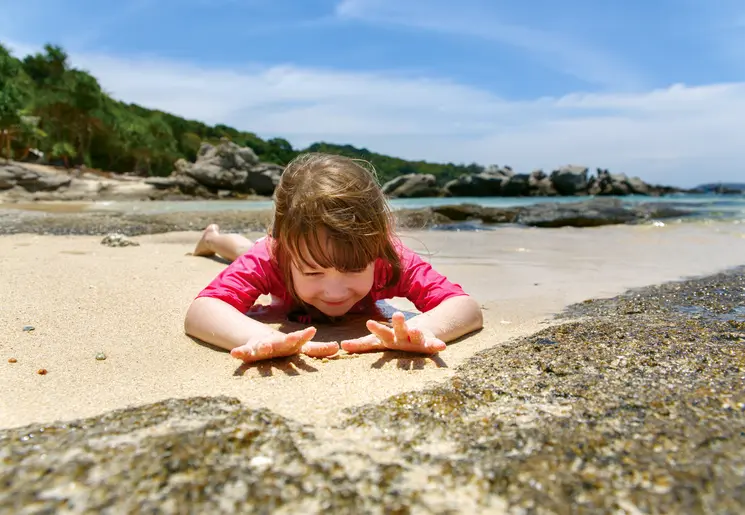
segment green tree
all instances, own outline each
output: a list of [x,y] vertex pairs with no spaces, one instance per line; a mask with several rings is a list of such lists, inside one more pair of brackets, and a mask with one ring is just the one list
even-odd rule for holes
[[4,46],[0,45],[0,147],[6,159],[12,158],[11,142],[21,123],[21,114],[24,103],[24,97],[16,81],[21,69],[20,64]]

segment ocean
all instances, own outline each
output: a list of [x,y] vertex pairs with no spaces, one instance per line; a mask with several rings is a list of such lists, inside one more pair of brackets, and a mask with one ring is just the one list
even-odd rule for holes
[[[183,201],[101,201],[93,204],[89,210],[98,210],[146,214],[190,212],[210,212],[272,209],[273,204],[272,200],[190,200]],[[685,194],[677,194],[661,197],[630,196],[616,197],[626,204],[645,203],[664,203],[694,212],[692,218],[698,220],[707,219],[723,221],[736,221],[745,220],[745,195]],[[593,197],[451,197],[441,198],[391,199],[389,202],[393,209],[410,209],[459,204],[473,204],[486,207],[505,208],[531,205],[541,203],[570,203],[586,200]]]

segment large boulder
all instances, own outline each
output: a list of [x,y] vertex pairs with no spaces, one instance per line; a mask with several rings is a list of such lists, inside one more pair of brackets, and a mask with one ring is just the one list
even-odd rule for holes
[[530,174],[514,174],[507,179],[502,185],[502,190],[501,195],[511,197],[528,196],[530,192]]
[[381,187],[384,194],[392,198],[407,198],[436,197],[441,196],[442,192],[438,186],[435,176],[430,174],[423,174],[413,173],[400,176],[392,180],[387,182]]
[[542,197],[547,196],[555,196],[558,194],[549,176],[548,176],[541,169],[532,171],[528,180],[528,191],[531,196],[538,196]]
[[457,178],[446,183],[444,187],[445,194],[449,196],[470,197],[499,196],[502,190],[502,184],[509,180],[509,176],[496,172],[483,171],[485,172],[474,174],[464,174]]
[[[279,182],[283,170],[281,166],[269,163],[262,163],[251,148],[239,146],[233,142],[226,140],[215,146],[204,142],[198,152],[196,162],[190,163],[182,159],[178,160],[174,165],[175,169],[170,178],[182,176],[190,177],[200,185],[211,191],[226,190],[246,194],[251,193],[264,196],[271,196]],[[178,186],[192,186],[187,182],[173,182]]]
[[66,174],[49,171],[41,171],[29,168],[18,163],[10,162],[5,164],[0,164],[0,190],[8,190],[12,188],[19,187],[27,192],[32,193],[44,191],[54,191],[71,183],[71,177]]
[[630,178],[624,173],[617,174],[611,173],[608,170],[598,169],[596,176],[592,178],[589,184],[589,194],[599,196],[622,196],[631,194],[642,195],[649,195],[653,193],[653,188],[637,177]]
[[556,190],[560,195],[569,196],[586,194],[588,183],[588,167],[569,165],[571,166],[564,166],[552,172],[550,178],[553,185]]

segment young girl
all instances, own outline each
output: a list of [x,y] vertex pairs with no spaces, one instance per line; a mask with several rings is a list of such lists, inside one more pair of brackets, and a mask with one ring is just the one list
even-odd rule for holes
[[366,325],[371,335],[341,342],[341,348],[350,353],[390,349],[433,354],[445,349],[445,343],[482,327],[482,312],[477,302],[400,242],[394,235],[391,213],[374,174],[356,160],[334,155],[310,153],[298,157],[285,168],[275,194],[275,212],[270,234],[254,242],[236,234],[221,234],[215,224],[207,227],[194,252],[195,256],[218,254],[232,262],[194,299],[185,316],[186,334],[231,351],[233,357],[249,362],[301,353],[315,357],[331,356],[339,351],[339,343],[313,341],[316,330],[313,326],[285,334],[246,315],[260,295],[270,295],[290,312],[303,311],[302,322],[311,323],[325,317],[335,318],[350,313],[373,313],[375,301],[396,297],[408,298],[421,313],[406,321],[399,311],[392,316],[392,328],[369,319]]

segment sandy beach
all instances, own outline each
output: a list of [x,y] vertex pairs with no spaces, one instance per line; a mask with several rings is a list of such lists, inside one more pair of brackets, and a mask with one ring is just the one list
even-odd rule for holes
[[[531,229],[507,227],[487,232],[406,232],[403,240],[483,302],[486,328],[451,345],[433,359],[395,353],[377,353],[320,360],[300,357],[245,366],[222,351],[199,344],[183,334],[183,316],[191,300],[225,265],[217,260],[190,256],[198,232],[181,232],[135,237],[140,246],[112,248],[100,245],[101,236],[43,236],[31,234],[0,236],[0,358],[0,424],[2,428],[98,415],[110,410],[172,398],[225,395],[239,398],[247,407],[264,407],[296,421],[323,426],[339,420],[345,408],[380,401],[394,394],[419,389],[450,377],[454,369],[476,352],[537,331],[567,305],[587,299],[612,296],[628,289],[715,272],[745,263],[745,226],[721,223],[690,223],[664,226],[613,226],[594,229]],[[319,338],[337,338],[361,331],[362,320],[338,328],[319,326]],[[396,299],[391,304],[410,311],[408,302]],[[95,359],[103,351],[106,360]]]

